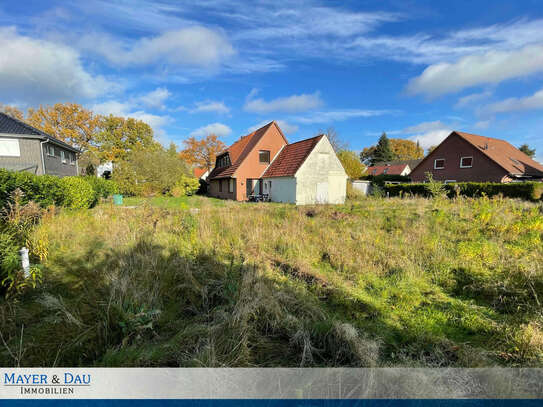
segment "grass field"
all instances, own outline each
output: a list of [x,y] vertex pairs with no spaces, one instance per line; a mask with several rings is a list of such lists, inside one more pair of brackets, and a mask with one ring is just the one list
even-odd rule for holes
[[[127,199],[124,203],[137,208],[119,208],[107,204],[88,211],[62,211],[56,216],[45,217],[33,236],[49,248],[41,287],[27,292],[15,302],[0,303],[1,365],[42,366],[349,366],[543,366],[543,205],[503,199],[467,199],[445,200],[369,198],[339,206],[301,207],[278,204],[242,204],[197,197],[172,200],[154,199],[147,203]],[[168,208],[200,207],[198,212]]]
[[199,208],[203,206],[224,206],[225,202],[223,200],[196,195],[194,196],[172,197],[164,196],[158,196],[149,198],[137,197],[123,197],[123,206],[141,206],[146,204],[154,207],[170,209],[178,209]]

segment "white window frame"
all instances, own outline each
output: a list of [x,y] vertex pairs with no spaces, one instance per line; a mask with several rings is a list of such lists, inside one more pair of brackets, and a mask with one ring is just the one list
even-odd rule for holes
[[[473,156],[465,156],[460,158],[460,168],[472,168],[473,166]],[[464,159],[471,159],[471,165],[463,165],[462,163]]]
[[1,141],[6,142],[5,148],[6,146],[5,153],[7,154],[0,154],[0,156],[5,157],[19,157],[21,156],[20,149],[20,143],[19,139],[15,138],[0,138]]
[[61,150],[60,153],[61,162],[64,164],[67,164],[66,154],[64,150]]
[[445,180],[444,183],[447,184],[451,183],[455,183],[458,181],[454,180]]
[[230,178],[229,181],[229,193],[233,193],[234,191],[234,179]]
[[54,146],[50,145],[48,145],[47,148],[47,155],[51,157],[55,157],[55,150]]
[[69,154],[69,158],[70,164],[75,166],[76,161],[76,157],[75,153],[71,152]]
[[[445,167],[445,159],[443,158],[438,158],[434,160],[434,169],[444,169]],[[437,165],[437,161],[443,161],[443,165],[442,167],[438,167]]]

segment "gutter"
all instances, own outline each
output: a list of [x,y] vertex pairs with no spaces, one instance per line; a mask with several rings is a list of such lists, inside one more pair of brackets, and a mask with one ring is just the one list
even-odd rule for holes
[[48,143],[49,141],[48,139],[44,139],[46,140],[40,142],[40,148],[41,158],[43,173],[42,175],[45,175],[46,173],[44,157],[44,152],[43,148],[44,144]]

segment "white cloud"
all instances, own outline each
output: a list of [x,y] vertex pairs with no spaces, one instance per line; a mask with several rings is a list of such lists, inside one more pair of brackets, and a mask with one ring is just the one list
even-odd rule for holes
[[410,80],[406,90],[411,94],[423,94],[430,97],[434,97],[449,93],[454,93],[466,88],[484,84],[496,84],[504,80],[521,77],[543,71],[543,45],[531,45],[514,51],[489,51],[483,54],[466,56],[453,63],[439,63],[428,66],[421,75]]
[[408,139],[419,143],[423,149],[428,149],[429,147],[437,145],[443,141],[452,131],[449,127],[440,121],[433,121],[431,122],[425,122],[403,129],[402,132],[409,135]]
[[345,110],[326,111],[316,112],[309,115],[292,117],[292,120],[304,124],[327,123],[331,122],[348,120],[348,119],[360,117],[370,117],[379,116],[387,114],[394,114],[399,112],[392,110],[378,110],[356,109],[343,109]]
[[79,41],[79,46],[87,51],[99,54],[112,64],[123,67],[136,65],[163,64],[178,66],[213,67],[219,64],[236,53],[232,45],[223,33],[200,26],[193,26],[175,30],[167,31],[154,37],[142,38],[134,42],[124,42],[108,35],[97,33],[88,34]]
[[228,136],[232,132],[231,128],[224,124],[216,122],[199,128],[191,132],[188,136],[195,137],[203,137],[212,134],[214,134],[219,137],[223,137]]
[[98,114],[107,115],[111,115],[128,118],[129,117],[140,120],[151,126],[156,134],[163,137],[165,134],[163,127],[173,121],[172,117],[165,115],[157,115],[151,114],[142,110],[135,110],[134,104],[130,102],[122,102],[112,100],[100,103],[91,106],[91,110]]
[[[288,121],[282,120],[276,120],[276,122],[284,134],[292,134],[298,131],[299,130],[299,126],[286,122]],[[252,132],[258,129],[271,122],[271,120],[264,120],[255,125],[248,128],[247,130],[248,132]]]
[[483,108],[482,111],[488,113],[503,113],[517,111],[536,110],[543,109],[543,88],[532,95],[527,97],[519,98],[514,97],[503,100],[489,105]]
[[244,109],[247,111],[257,113],[284,112],[289,113],[297,113],[315,109],[323,105],[323,102],[318,92],[311,94],[304,94],[288,96],[288,97],[277,98],[270,101],[266,101],[261,98],[247,100]]
[[92,75],[83,66],[78,52],[67,46],[48,41],[36,39],[18,34],[14,27],[0,28],[0,47],[2,51],[0,55],[0,92],[6,102],[22,102],[32,104],[67,101],[72,101],[80,99],[91,99],[104,94],[116,87],[103,77]]
[[203,101],[201,102],[196,102],[195,105],[197,106],[190,110],[190,113],[200,113],[213,112],[221,114],[227,114],[231,111],[223,102],[215,101]]
[[142,96],[139,99],[143,104],[151,108],[163,109],[165,108],[164,103],[171,95],[168,89],[163,87],[160,87]]
[[475,123],[474,127],[478,129],[486,129],[490,126],[491,122],[490,120],[483,120]]
[[461,108],[472,105],[473,104],[479,101],[489,98],[492,94],[492,92],[488,90],[479,93],[475,93],[464,96],[460,98],[459,99],[455,105],[456,108]]

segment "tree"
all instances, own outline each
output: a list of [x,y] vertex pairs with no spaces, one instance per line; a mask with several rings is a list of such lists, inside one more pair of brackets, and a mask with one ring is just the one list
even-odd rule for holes
[[215,159],[217,155],[226,149],[225,143],[221,142],[215,134],[211,134],[199,140],[192,136],[184,141],[185,149],[179,153],[179,157],[189,165],[211,170],[215,163]]
[[348,150],[349,146],[347,142],[342,139],[337,132],[334,127],[329,127],[324,131],[320,129],[317,135],[325,135],[328,139],[336,153],[344,150]]
[[428,147],[426,155],[428,155],[437,148],[437,145],[433,145],[433,146]]
[[395,156],[394,160],[409,160],[420,159],[424,157],[424,151],[417,142],[414,142],[410,140],[402,139],[390,139],[391,148]]
[[96,152],[100,162],[120,162],[126,160],[134,151],[147,150],[155,151],[162,148],[158,142],[154,139],[152,127],[140,120],[132,118],[127,118],[117,117],[110,115],[101,119],[100,124],[100,131],[96,138],[97,147]]
[[72,103],[58,103],[52,106],[41,106],[37,109],[31,108],[28,111],[26,122],[48,134],[73,146],[78,148],[84,153],[96,149],[96,137],[100,129],[101,120],[101,116],[95,114],[91,111],[78,104]]
[[123,161],[118,162],[113,173],[113,179],[117,184],[121,192],[128,195],[135,195],[150,196],[158,194],[169,193],[176,184],[185,177],[192,177],[185,163],[177,156],[173,156],[165,149],[159,146],[159,148],[151,149],[136,149],[130,152]]
[[24,115],[22,111],[18,108],[13,106],[0,104],[0,111],[10,116],[20,120],[24,120]]
[[535,156],[536,150],[535,148],[530,148],[528,144],[524,144],[520,146],[519,149],[521,151],[527,155],[532,158]]
[[353,151],[343,150],[336,153],[347,174],[351,179],[357,179],[361,177],[367,168],[361,162],[358,156]]
[[391,161],[395,159],[395,155],[392,149],[390,141],[385,133],[383,132],[376,146],[374,151],[372,165],[378,162],[382,162]]

